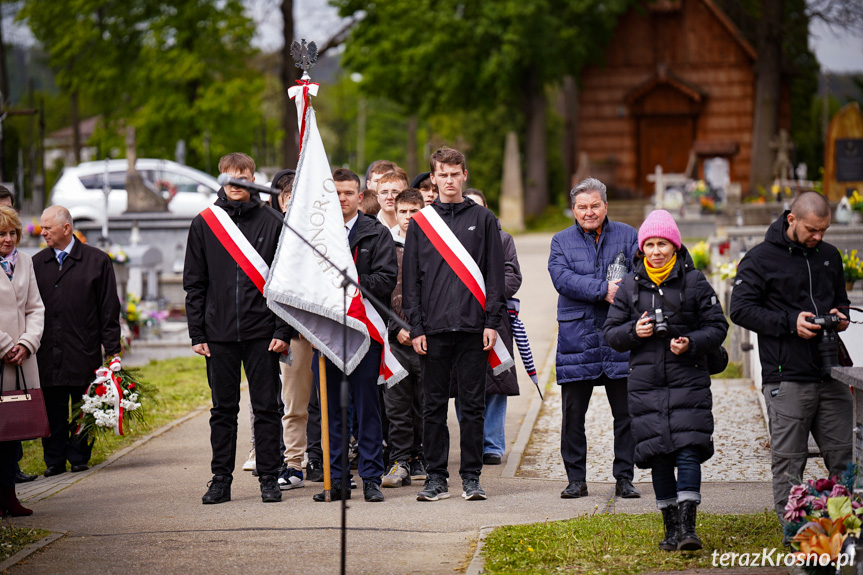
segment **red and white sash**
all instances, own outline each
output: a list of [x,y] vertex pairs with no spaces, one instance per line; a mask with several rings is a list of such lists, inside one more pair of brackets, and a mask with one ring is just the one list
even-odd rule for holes
[[[235,261],[252,281],[262,294],[269,274],[269,267],[260,255],[223,209],[215,205],[202,210],[201,215],[219,241]],[[407,372],[397,361],[390,348],[384,321],[367,299],[358,294],[352,301],[349,310],[349,315],[358,319],[366,325],[371,338],[383,346],[379,379],[378,384],[386,383],[390,387],[407,376]],[[361,303],[363,308],[355,307]]]
[[214,205],[203,210],[200,214],[211,230],[219,241],[258,289],[263,294],[264,287],[269,275],[269,266],[244,235],[226,212],[221,207]]
[[[486,288],[484,278],[476,262],[463,245],[430,204],[412,217],[434,247],[484,309],[486,301]],[[493,349],[489,353],[488,361],[496,375],[510,368],[515,364],[507,349],[499,333]]]
[[382,345],[383,349],[378,381],[379,385],[386,383],[388,388],[403,380],[408,374],[392,353],[387,334],[386,325],[380,315],[368,299],[358,294],[352,299],[349,309],[348,314],[364,323],[372,340]]

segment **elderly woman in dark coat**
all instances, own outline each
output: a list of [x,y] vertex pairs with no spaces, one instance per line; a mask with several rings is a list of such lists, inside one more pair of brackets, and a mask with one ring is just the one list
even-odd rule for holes
[[635,463],[642,468],[651,468],[655,495],[665,523],[665,539],[658,545],[665,550],[694,550],[702,547],[695,530],[696,508],[700,502],[701,464],[713,455],[713,423],[709,373],[706,364],[706,355],[721,345],[729,327],[714,291],[702,273],[695,268],[686,248],[682,246],[680,233],[671,215],[662,209],[650,214],[638,231],[639,251],[633,272],[625,277],[610,309],[603,333],[607,343],[619,351],[630,351],[629,400],[632,433],[635,441]]

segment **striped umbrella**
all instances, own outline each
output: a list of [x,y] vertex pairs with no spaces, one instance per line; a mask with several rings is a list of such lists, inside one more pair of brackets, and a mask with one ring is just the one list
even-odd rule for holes
[[540,395],[541,399],[544,399],[538,383],[538,378],[529,342],[523,322],[519,318],[520,301],[515,298],[507,300],[507,310],[510,317],[514,339],[525,369],[527,373],[535,385]]

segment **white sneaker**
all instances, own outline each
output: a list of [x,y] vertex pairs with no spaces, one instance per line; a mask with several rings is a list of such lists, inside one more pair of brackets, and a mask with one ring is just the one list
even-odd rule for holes
[[250,450],[248,458],[241,468],[245,471],[251,471],[255,470],[256,466],[256,455],[254,447]]

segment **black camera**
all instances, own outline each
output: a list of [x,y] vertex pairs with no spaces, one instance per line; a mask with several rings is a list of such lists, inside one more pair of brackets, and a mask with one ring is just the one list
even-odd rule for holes
[[651,312],[648,312],[648,318],[654,323],[654,336],[663,337],[667,336],[668,332],[668,327],[667,318],[660,307]]
[[808,321],[821,327],[820,334],[817,346],[821,362],[822,373],[828,376],[831,372],[831,368],[839,365],[838,352],[838,336],[835,331],[839,326],[842,320],[837,314],[827,314],[825,315],[808,317]]

